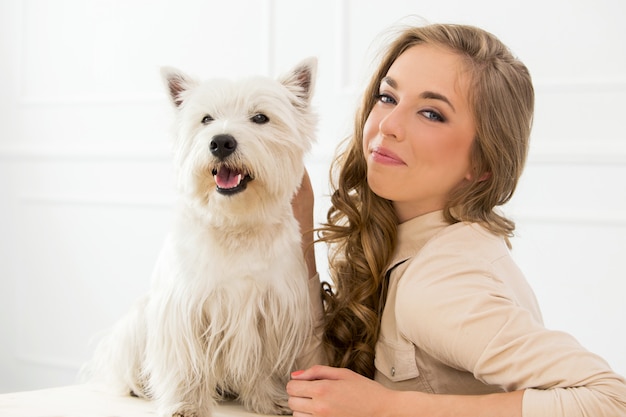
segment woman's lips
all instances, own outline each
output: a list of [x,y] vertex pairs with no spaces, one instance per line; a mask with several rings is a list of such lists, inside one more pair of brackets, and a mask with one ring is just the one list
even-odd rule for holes
[[385,164],[390,165],[405,165],[404,161],[395,153],[385,148],[376,146],[370,149],[370,156],[373,161],[377,163]]

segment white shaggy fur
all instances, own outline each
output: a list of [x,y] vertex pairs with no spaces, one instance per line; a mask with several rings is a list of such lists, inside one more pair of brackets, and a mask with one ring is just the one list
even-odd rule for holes
[[95,378],[104,377],[121,391],[156,400],[158,416],[209,417],[214,402],[224,398],[237,397],[248,410],[260,413],[289,414],[285,387],[296,360],[311,332],[307,287],[307,273],[301,247],[301,236],[290,202],[300,183],[304,170],[303,158],[313,143],[316,119],[310,105],[316,70],[316,60],[310,57],[278,80],[260,77],[236,81],[222,80],[196,81],[176,70],[168,68],[161,70],[177,114],[174,156],[180,199],[173,230],[165,243],[155,268],[150,291],[98,346],[94,359],[86,368]]

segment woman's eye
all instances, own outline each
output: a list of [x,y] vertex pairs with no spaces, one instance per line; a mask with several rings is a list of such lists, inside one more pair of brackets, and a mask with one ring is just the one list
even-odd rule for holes
[[389,104],[396,104],[396,102],[394,98],[387,94],[382,94],[382,93],[375,96],[376,100],[382,103]]
[[420,113],[429,120],[440,122],[445,122],[444,118],[441,114],[436,111],[432,110],[424,110],[420,112]]
[[254,123],[259,124],[264,124],[269,122],[269,118],[265,115],[260,113],[253,116],[252,116],[250,120]]
[[213,118],[213,117],[209,115],[205,115],[202,120],[201,123],[204,124],[208,124],[215,120]]

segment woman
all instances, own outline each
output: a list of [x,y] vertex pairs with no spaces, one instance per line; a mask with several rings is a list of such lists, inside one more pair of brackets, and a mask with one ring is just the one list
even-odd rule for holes
[[[599,357],[585,350],[570,335],[545,329],[534,295],[509,253],[509,238],[513,235],[515,223],[494,209],[510,200],[526,160],[535,97],[528,69],[493,35],[473,27],[457,25],[431,25],[407,29],[391,44],[367,88],[351,137],[334,165],[337,176],[326,225],[321,229],[321,239],[330,246],[330,271],[335,287],[325,284],[321,342],[331,367],[319,365],[294,373],[287,387],[294,416],[526,416],[626,416],[626,382]],[[310,187],[304,187],[293,204],[303,226],[312,225]],[[312,288],[318,284],[312,253],[308,253]]]

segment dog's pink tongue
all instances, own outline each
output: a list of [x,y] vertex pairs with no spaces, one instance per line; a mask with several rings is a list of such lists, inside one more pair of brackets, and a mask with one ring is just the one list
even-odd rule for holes
[[216,183],[219,188],[225,189],[229,189],[238,186],[241,180],[241,174],[226,167],[222,167],[214,177]]

